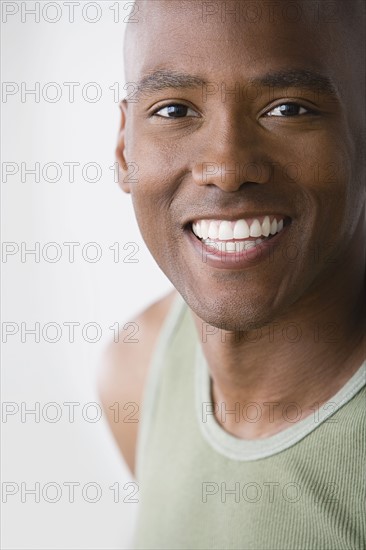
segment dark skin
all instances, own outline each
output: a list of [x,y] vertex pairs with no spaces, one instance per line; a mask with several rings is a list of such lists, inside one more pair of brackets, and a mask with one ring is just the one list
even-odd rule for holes
[[[190,307],[199,335],[208,334],[202,347],[212,376],[212,395],[214,402],[233,410],[235,402],[261,404],[264,415],[256,422],[234,422],[233,414],[226,417],[224,428],[235,436],[249,439],[269,436],[289,426],[281,411],[293,401],[302,409],[301,420],[334,395],[359,368],[366,355],[365,322],[366,210],[365,164],[362,140],[365,116],[363,8],[361,2],[340,2],[337,21],[314,23],[311,2],[298,2],[302,15],[299,21],[290,23],[281,10],[287,3],[279,0],[274,22],[264,15],[256,24],[243,17],[208,16],[203,20],[202,1],[187,2],[139,2],[138,23],[130,24],[126,44],[127,82],[136,83],[157,71],[183,73],[219,86],[210,89],[192,79],[179,86],[164,74],[164,87],[151,86],[134,101],[122,101],[122,122],[117,152],[121,170],[121,187],[131,194],[141,233],[154,258]],[[272,213],[284,215],[290,223],[269,256],[239,269],[225,269],[205,263],[192,245],[191,222],[202,218],[232,220]],[[239,177],[229,170],[253,164],[260,169]],[[220,93],[222,83],[230,91],[239,83],[241,97]],[[221,168],[207,178],[202,176],[206,162]],[[179,116],[168,116],[167,105],[183,105]],[[263,403],[279,403],[271,420]],[[278,107],[291,102],[291,116],[282,116]],[[317,74],[298,83],[290,74]],[[128,168],[128,162],[138,166],[135,182]],[[253,80],[259,81],[256,95],[249,94]],[[268,2],[255,3],[266,14]],[[295,341],[290,327],[295,326],[300,337]],[[282,78],[273,79],[274,72]]]

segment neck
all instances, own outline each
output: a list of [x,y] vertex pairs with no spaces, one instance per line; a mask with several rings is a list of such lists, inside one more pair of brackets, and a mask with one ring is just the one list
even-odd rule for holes
[[[202,343],[203,352],[207,361],[212,381],[212,400],[217,410],[235,410],[235,404],[239,402],[243,406],[254,402],[263,414],[255,422],[242,419],[238,423],[234,414],[226,414],[224,424],[221,415],[216,414],[216,419],[230,433],[238,437],[251,439],[270,436],[290,426],[289,421],[283,414],[284,407],[288,412],[288,417],[303,419],[335,395],[360,367],[366,356],[365,268],[359,257],[353,269],[335,270],[332,278],[328,278],[271,323],[256,330],[240,333],[214,329],[206,341]],[[193,313],[198,333],[202,334],[202,320]]]

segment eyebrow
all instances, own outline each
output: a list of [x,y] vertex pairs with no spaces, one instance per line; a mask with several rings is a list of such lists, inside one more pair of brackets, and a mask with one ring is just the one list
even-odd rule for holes
[[305,89],[331,95],[338,97],[338,89],[329,77],[320,73],[304,69],[291,69],[270,73],[258,78],[252,79],[251,83],[263,87],[267,86],[275,89],[291,87]]
[[208,84],[208,81],[200,77],[175,71],[158,70],[144,77],[136,85],[137,92],[134,97],[137,99],[144,94],[149,94],[171,88],[177,89],[200,88]]
[[[339,93],[337,88],[331,79],[326,75],[306,69],[289,69],[268,73],[262,76],[248,79],[248,85],[255,86],[262,88],[266,87],[274,89],[294,88],[303,89],[332,96],[339,97]],[[148,74],[139,81],[136,86],[135,100],[137,100],[144,94],[150,94],[167,89],[193,89],[215,84],[212,80],[210,81],[198,76],[171,70],[163,70],[161,69]]]

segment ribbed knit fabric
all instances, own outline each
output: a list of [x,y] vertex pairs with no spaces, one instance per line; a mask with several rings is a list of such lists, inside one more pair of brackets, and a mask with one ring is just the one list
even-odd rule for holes
[[151,364],[143,401],[137,451],[137,479],[140,490],[139,514],[134,549],[305,550],[366,550],[366,361],[342,389],[310,419],[305,418],[274,436],[262,440],[244,441],[227,433],[208,412],[209,378],[191,313],[182,298],[178,297],[165,323]]

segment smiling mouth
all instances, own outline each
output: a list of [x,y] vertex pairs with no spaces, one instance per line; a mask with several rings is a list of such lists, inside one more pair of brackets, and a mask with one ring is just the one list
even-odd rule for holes
[[190,225],[190,229],[197,239],[204,243],[206,246],[219,247],[222,252],[229,253],[236,253],[250,250],[263,242],[268,241],[283,230],[283,228],[291,223],[291,218],[279,215],[266,215],[255,218],[244,218],[233,221],[214,219],[202,219],[193,221]]

